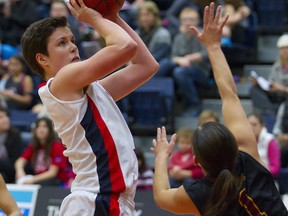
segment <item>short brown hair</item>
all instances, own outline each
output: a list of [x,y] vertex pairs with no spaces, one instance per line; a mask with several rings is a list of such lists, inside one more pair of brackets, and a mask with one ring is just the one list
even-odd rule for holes
[[53,18],[49,17],[38,21],[30,25],[26,30],[21,38],[22,52],[25,60],[33,72],[43,78],[45,78],[44,70],[39,64],[36,59],[36,53],[40,53],[48,56],[48,52],[47,47],[49,38],[52,34],[57,28],[62,27],[68,26],[67,20],[65,17],[61,17]]

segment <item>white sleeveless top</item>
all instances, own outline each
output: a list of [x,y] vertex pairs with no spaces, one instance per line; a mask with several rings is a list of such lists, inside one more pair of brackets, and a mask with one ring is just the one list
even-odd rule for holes
[[48,87],[53,79],[48,80],[47,84],[39,89],[39,94],[41,99],[47,110],[48,114],[54,123],[54,127],[59,136],[66,147],[64,154],[69,160],[72,165],[76,177],[72,184],[71,191],[84,190],[94,193],[120,193],[125,191],[134,190],[138,176],[138,168],[137,159],[134,152],[134,145],[133,138],[121,112],[112,98],[106,90],[97,82],[90,84],[83,98],[75,101],[61,101],[52,95]]

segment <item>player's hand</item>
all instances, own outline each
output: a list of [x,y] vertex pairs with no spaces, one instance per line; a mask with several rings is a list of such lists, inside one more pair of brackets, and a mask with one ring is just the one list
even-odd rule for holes
[[100,13],[93,9],[89,8],[84,4],[83,0],[66,0],[66,3],[73,16],[78,20],[87,24],[91,26],[94,22],[95,24],[95,20],[102,18],[102,16]]
[[164,126],[160,128],[157,128],[157,134],[156,139],[153,139],[153,147],[151,147],[151,151],[154,153],[155,157],[161,156],[166,157],[168,158],[171,154],[174,148],[175,143],[176,139],[176,134],[173,134],[169,143],[167,139],[166,130]]

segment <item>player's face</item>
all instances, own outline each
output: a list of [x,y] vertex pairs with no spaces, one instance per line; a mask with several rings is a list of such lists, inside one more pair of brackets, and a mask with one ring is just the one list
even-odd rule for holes
[[59,27],[53,32],[48,41],[48,45],[47,48],[49,56],[47,56],[47,61],[51,71],[55,72],[56,73],[64,66],[71,63],[80,61],[80,59],[78,49],[76,45],[75,44],[75,39],[71,31],[68,27]]

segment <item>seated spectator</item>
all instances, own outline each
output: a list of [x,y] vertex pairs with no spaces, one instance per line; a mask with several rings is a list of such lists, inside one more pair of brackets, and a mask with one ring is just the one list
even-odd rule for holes
[[31,76],[26,74],[26,70],[27,66],[24,60],[21,56],[14,56],[9,59],[8,66],[8,73],[4,75],[0,82],[0,94],[5,102],[8,109],[14,109],[23,110],[30,109],[32,105],[33,97],[33,82]]
[[202,178],[204,175],[202,168],[196,164],[195,165],[193,150],[192,151],[193,130],[189,128],[181,128],[177,130],[176,134],[177,136],[176,143],[178,147],[171,155],[168,166],[170,183],[171,187],[173,188],[181,186],[184,180],[189,178],[196,179]]
[[275,115],[278,109],[280,104],[287,98],[288,92],[288,34],[284,34],[277,40],[277,46],[279,50],[279,55],[277,59],[274,63],[272,67],[271,72],[268,79],[271,83],[269,90],[263,90],[257,83],[255,79],[251,79],[253,84],[250,91],[250,95],[253,104],[253,108],[258,112],[267,113],[267,112],[271,113]]
[[204,109],[206,110],[203,110],[200,114],[198,118],[198,126],[203,125],[204,123],[213,121],[214,122],[220,122],[218,113],[214,111],[209,109]]
[[19,158],[21,154],[23,149],[22,146],[22,142],[20,133],[18,129],[10,125],[10,121],[8,112],[5,108],[1,107],[0,108],[0,173],[4,179],[6,183],[14,183],[15,181],[15,172],[14,165],[15,161]]
[[148,165],[146,162],[146,161],[143,150],[138,147],[138,148],[135,149],[136,155],[138,162],[138,177],[137,186],[137,190],[151,190],[153,187],[153,175],[154,175],[153,171]]
[[281,103],[281,105],[280,105],[276,116],[276,120],[273,129],[273,133],[276,137],[279,144],[280,144],[281,160],[281,168],[288,168],[288,120],[287,122],[288,116],[288,100],[285,100],[287,101]]
[[[199,12],[200,13],[203,11],[204,7],[210,4],[213,0],[176,0],[178,1],[173,1],[169,8],[167,10],[165,14],[165,18],[163,20],[163,24],[168,28],[171,33],[172,37],[174,37],[179,31],[180,21],[179,19],[180,13],[183,9],[188,7],[193,8]],[[219,0],[214,0],[215,3],[218,4]]]
[[164,58],[168,58],[170,56],[171,46],[171,36],[169,31],[165,28],[160,25],[162,25],[160,17],[159,10],[157,6],[154,2],[150,1],[145,1],[139,5],[138,14],[138,25],[136,31],[150,51],[153,56],[158,62]]
[[280,164],[280,150],[277,142],[273,135],[267,131],[261,116],[258,114],[255,113],[248,115],[248,120],[252,128],[257,140],[257,146],[259,154],[264,163],[268,169],[274,177],[277,177],[279,173],[281,165]]
[[19,49],[21,37],[24,32],[29,25],[39,19],[38,15],[37,6],[33,1],[29,0],[7,0],[2,3],[2,7],[0,7],[0,28],[2,31],[2,43],[5,44],[10,45],[15,48]]
[[15,163],[16,175],[16,182],[20,184],[29,184],[52,185],[64,185],[69,184],[71,169],[68,163],[67,158],[63,155],[64,147],[62,143],[58,141],[54,130],[52,121],[48,117],[44,117],[36,120],[35,127],[32,132],[32,141],[27,147],[22,154],[20,158],[17,159]]
[[223,28],[222,45],[223,46],[231,46],[232,42],[231,38],[236,38],[236,41],[241,42],[245,41],[244,40],[244,36],[245,32],[244,31],[247,26],[247,22],[245,27],[244,22],[251,12],[250,8],[247,6],[244,0],[224,0],[223,3],[223,17],[225,17],[228,13],[229,17],[229,18]]
[[198,86],[206,86],[208,83],[211,67],[210,62],[208,59],[207,52],[205,48],[191,30],[190,27],[199,25],[199,15],[198,11],[192,8],[184,8],[180,14],[180,31],[174,38],[172,46],[172,54],[171,58],[163,60],[159,62],[159,69],[155,76],[173,76],[176,86],[183,96],[186,103],[187,110],[185,111],[184,115],[194,116],[198,116],[202,109],[202,103],[197,90]]

